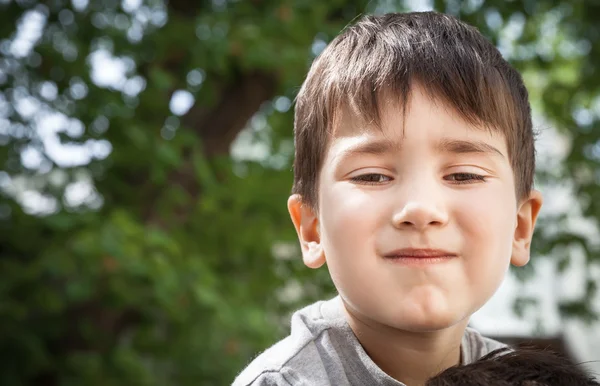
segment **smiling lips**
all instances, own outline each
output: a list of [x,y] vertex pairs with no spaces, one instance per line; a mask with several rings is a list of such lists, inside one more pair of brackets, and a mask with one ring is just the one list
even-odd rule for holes
[[416,266],[428,265],[446,262],[457,257],[457,255],[448,251],[437,249],[428,249],[406,248],[392,251],[384,255],[385,259],[404,265],[418,265]]

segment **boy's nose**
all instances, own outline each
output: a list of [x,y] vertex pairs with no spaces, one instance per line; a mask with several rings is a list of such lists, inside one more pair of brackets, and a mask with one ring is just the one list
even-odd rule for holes
[[421,201],[411,201],[413,202],[408,202],[393,215],[393,223],[396,228],[415,228],[418,230],[423,230],[430,226],[444,226],[448,221],[448,216],[446,212],[438,208],[432,204],[425,203]]

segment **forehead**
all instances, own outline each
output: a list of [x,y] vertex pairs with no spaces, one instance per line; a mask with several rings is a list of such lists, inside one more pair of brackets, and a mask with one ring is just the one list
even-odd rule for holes
[[506,155],[506,138],[501,130],[476,122],[466,120],[452,107],[438,98],[425,92],[421,87],[415,86],[411,91],[406,101],[390,95],[378,99],[380,103],[376,112],[366,115],[373,118],[366,118],[359,108],[345,105],[339,107],[336,112],[330,133],[330,144],[345,138],[370,137],[378,137],[399,145],[405,140],[407,136],[421,138],[469,138],[502,143],[502,152]]

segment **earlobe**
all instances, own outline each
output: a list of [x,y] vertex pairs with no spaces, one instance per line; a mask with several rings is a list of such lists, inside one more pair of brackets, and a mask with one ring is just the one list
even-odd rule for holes
[[542,195],[539,191],[533,190],[528,198],[522,202],[518,210],[512,250],[511,263],[516,266],[524,266],[529,262],[530,256],[530,248],[535,226],[543,201]]
[[315,212],[310,206],[303,204],[301,195],[295,194],[288,198],[288,208],[292,221],[297,232],[301,247],[304,264],[310,268],[320,268],[325,262],[325,255],[321,243],[319,232],[319,227],[318,218]]
[[315,269],[321,267],[325,263],[325,259],[321,244],[316,242],[308,242],[306,247],[306,251],[303,250],[303,262],[307,267]]

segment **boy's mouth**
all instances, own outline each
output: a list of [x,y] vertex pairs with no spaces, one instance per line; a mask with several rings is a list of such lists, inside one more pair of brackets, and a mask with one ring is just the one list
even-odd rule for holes
[[420,265],[444,262],[457,257],[457,254],[444,250],[436,249],[403,248],[405,249],[398,249],[385,254],[384,257],[399,263],[407,264],[411,265],[416,264]]

